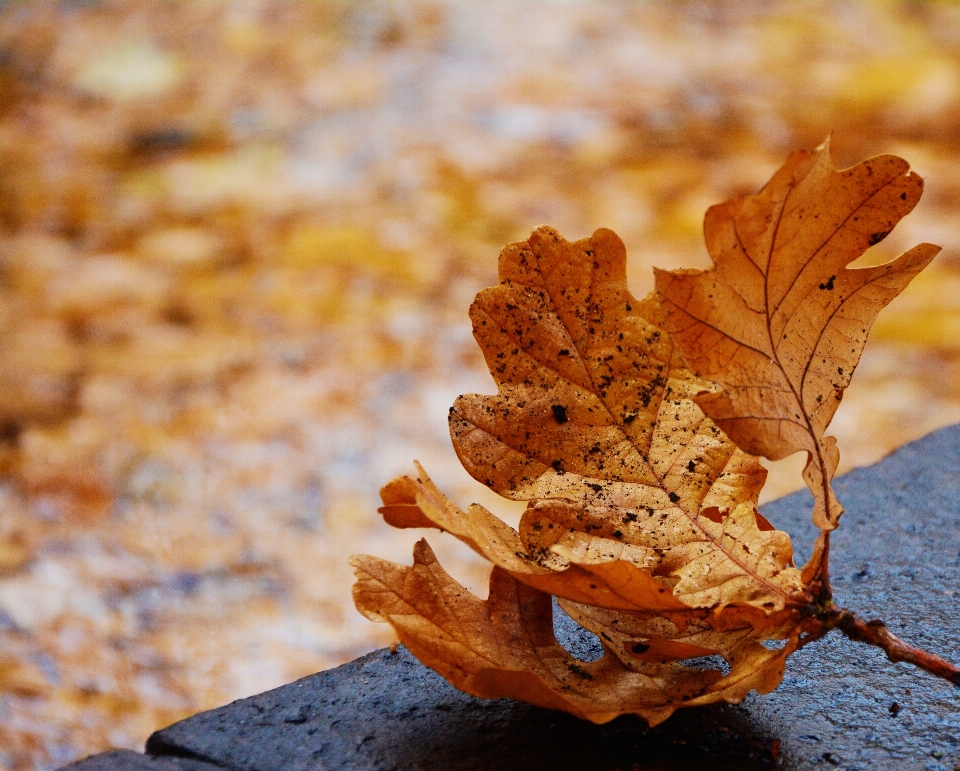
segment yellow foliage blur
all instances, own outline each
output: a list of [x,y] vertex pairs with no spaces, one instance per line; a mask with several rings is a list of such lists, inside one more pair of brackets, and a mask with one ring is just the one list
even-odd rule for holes
[[[362,551],[408,562],[411,538],[383,526],[376,512],[378,487],[419,459],[456,499],[512,511],[460,469],[446,433],[446,412],[456,395],[493,389],[468,326],[467,309],[476,291],[495,282],[498,249],[548,223],[572,240],[609,226],[627,242],[634,293],[652,286],[651,267],[706,266],[700,226],[707,206],[757,189],[793,149],[818,146],[829,133],[840,167],[884,151],[903,154],[928,181],[922,204],[865,261],[882,261],[923,240],[945,245],[933,266],[883,314],[834,425],[845,468],[874,461],[900,444],[960,418],[960,36],[960,6],[935,2],[784,3],[415,2],[133,1],[0,4],[0,769],[50,769],[110,746],[140,749],[149,732],[188,714],[274,687],[390,642],[387,629],[367,623],[352,609],[347,554]],[[437,553],[462,581],[484,594],[485,568],[458,546],[439,539]],[[799,486],[795,464],[774,473],[766,499]]]

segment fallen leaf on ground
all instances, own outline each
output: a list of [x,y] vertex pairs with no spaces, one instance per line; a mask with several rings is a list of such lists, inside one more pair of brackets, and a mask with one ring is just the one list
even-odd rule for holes
[[769,649],[753,639],[744,639],[724,652],[731,665],[728,673],[674,664],[639,662],[627,669],[615,655],[607,654],[593,663],[578,660],[560,646],[554,637],[551,596],[525,585],[497,567],[491,575],[489,598],[484,602],[469,592],[443,571],[426,542],[422,540],[415,547],[413,568],[368,556],[353,558],[359,580],[354,590],[358,608],[370,619],[390,622],[411,652],[464,692],[483,698],[509,697],[548,708],[563,710],[596,723],[605,723],[623,713],[638,714],[654,726],[671,715],[680,702],[687,707],[721,700],[738,701],[752,690],[764,693],[774,689],[782,678],[784,661],[793,646]]
[[[924,243],[887,265],[850,271],[846,266],[884,236],[918,201],[923,183],[900,158],[882,155],[841,173],[833,169],[826,146],[812,153],[796,152],[760,193],[709,209],[705,229],[714,269],[657,273],[657,291],[638,302],[626,288],[625,247],[609,229],[572,244],[545,226],[501,251],[498,285],[480,292],[470,311],[475,334],[499,393],[459,397],[448,419],[455,450],[469,474],[505,498],[529,501],[516,531],[477,503],[463,511],[444,496],[418,464],[418,477],[398,477],[383,488],[381,512],[388,523],[399,528],[436,528],[452,534],[494,564],[488,600],[479,600],[445,573],[424,540],[415,547],[413,568],[356,555],[355,604],[370,619],[389,622],[414,655],[466,692],[486,698],[511,697],[601,723],[630,712],[657,724],[681,706],[740,701],[751,689],[765,693],[779,685],[787,655],[835,627],[949,678],[960,672],[939,658],[917,651],[832,604],[826,570],[829,535],[843,511],[829,484],[839,461],[834,439],[824,436],[877,314],[940,249]],[[777,459],[801,450],[810,453],[804,476],[815,497],[814,520],[822,532],[803,575],[793,565],[791,541],[756,510],[766,473],[755,455]],[[596,662],[577,661],[553,638],[551,594],[571,618],[600,639],[605,655]],[[722,657],[729,671],[690,666],[703,657]]]
[[[498,570],[539,592],[568,600],[572,607],[603,607],[631,618],[640,631],[615,646],[603,676],[625,678],[645,659],[632,651],[637,645],[658,654],[658,678],[687,682],[690,670],[677,659],[718,654],[739,666],[733,679],[709,669],[717,683],[696,697],[701,702],[742,699],[744,682],[779,680],[783,658],[760,654],[762,639],[785,639],[798,635],[799,611],[809,602],[792,561],[791,541],[758,514],[755,505],[766,473],[756,459],[739,450],[701,411],[693,397],[712,386],[684,368],[663,325],[663,314],[654,296],[639,302],[627,291],[624,245],[612,231],[600,230],[592,238],[570,244],[549,228],[538,228],[527,242],[506,247],[500,259],[501,285],[481,292],[471,311],[476,335],[500,389],[496,396],[465,396],[457,400],[450,417],[454,446],[469,472],[503,496],[530,500],[518,533],[478,504],[461,511],[440,492],[420,467],[418,478],[400,477],[382,489],[384,519],[396,527],[435,527],[454,535],[497,566]],[[608,704],[589,718],[607,720],[623,711],[659,717],[673,709],[658,690],[654,700],[637,682],[619,712]],[[410,606],[422,608],[424,627],[449,629],[452,617],[433,613],[440,606],[418,604],[404,580],[397,579],[390,590]],[[373,614],[385,591],[361,580],[354,591],[357,604]],[[418,647],[429,666],[442,670],[424,642]],[[675,688],[677,705],[693,699],[688,689]],[[540,686],[566,692],[562,682],[548,677]],[[369,573],[372,558],[358,557],[352,564]],[[641,622],[652,617],[669,623],[656,628]],[[418,633],[398,629],[405,643]],[[498,695],[527,698],[512,690]]]

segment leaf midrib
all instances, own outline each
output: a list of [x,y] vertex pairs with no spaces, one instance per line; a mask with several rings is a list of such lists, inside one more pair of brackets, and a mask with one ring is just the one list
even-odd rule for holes
[[[667,491],[664,485],[664,478],[674,466],[675,462],[670,465],[664,475],[660,475],[623,427],[622,421],[616,417],[597,387],[584,353],[577,344],[571,330],[557,311],[558,305],[546,281],[542,280],[545,275],[540,262],[541,255],[534,250],[538,273],[541,277],[543,289],[549,299],[553,312],[568,336],[572,348],[576,353],[580,364],[589,381],[592,392],[604,408],[611,420],[643,460],[652,477],[657,480],[661,490]],[[677,505],[694,527],[698,529],[706,541],[741,569],[744,573],[768,588],[773,593],[788,599],[791,595],[779,586],[774,584],[739,560],[732,549],[725,549],[721,539],[714,538],[704,527],[700,520],[699,512],[693,513],[681,505]],[[592,264],[588,264],[590,278],[587,299],[595,295],[595,270]],[[659,418],[667,388],[665,385],[659,393],[659,402],[657,406],[655,426],[659,424]],[[551,367],[547,363],[535,358],[537,362],[566,382],[577,385]],[[699,435],[703,425],[709,418],[704,416],[694,434]],[[724,469],[737,448],[731,442],[732,450],[723,465]],[[673,352],[670,361],[665,362],[668,379],[671,368]],[[708,489],[712,488],[719,476],[719,472]],[[497,323],[489,313],[484,311],[490,320]],[[671,352],[676,348],[671,338]],[[659,330],[664,334],[670,335],[666,330]],[[508,334],[510,332],[498,324]]]

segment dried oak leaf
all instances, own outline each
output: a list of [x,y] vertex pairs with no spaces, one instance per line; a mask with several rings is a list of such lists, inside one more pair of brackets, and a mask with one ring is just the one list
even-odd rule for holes
[[739,702],[751,689],[763,693],[773,690],[782,678],[785,658],[794,650],[795,640],[778,649],[768,649],[754,639],[742,640],[727,652],[731,671],[727,674],[669,663],[638,664],[633,671],[609,654],[594,662],[579,661],[558,644],[554,636],[550,595],[529,587],[496,566],[491,574],[489,597],[484,602],[462,587],[441,568],[425,540],[415,546],[413,568],[370,557],[354,558],[359,578],[354,590],[359,609],[370,619],[390,622],[409,651],[462,691],[483,698],[509,697],[547,708],[563,710],[596,723],[605,723],[626,712],[641,715],[653,726],[663,721],[680,706],[694,706],[722,700]]
[[[870,329],[878,314],[941,249],[922,243],[888,264],[859,269],[845,267],[882,239],[918,202],[924,184],[903,159],[889,154],[875,157],[841,172],[833,168],[827,143],[815,151],[796,151],[759,193],[709,208],[705,220],[705,238],[715,266],[708,270],[656,271],[656,286],[666,313],[665,322],[688,367],[723,389],[699,396],[696,403],[746,452],[776,460],[804,450],[809,456],[803,475],[815,498],[814,522],[825,532],[836,528],[842,509],[830,486],[839,458],[834,438],[824,435],[860,357]],[[823,537],[804,577],[808,580],[817,570],[825,541]]]
[[[549,228],[540,228],[525,242],[508,245],[501,254],[499,285],[481,292],[471,310],[475,334],[499,388],[497,396],[461,396],[451,411],[451,431],[458,456],[471,474],[505,497],[531,501],[516,532],[478,504],[463,512],[446,499],[425,475],[395,479],[382,490],[384,519],[398,527],[435,527],[452,533],[496,565],[492,587],[526,585],[481,602],[452,581],[420,548],[412,569],[364,556],[351,558],[359,579],[353,591],[357,607],[369,617],[389,621],[418,658],[467,691],[484,696],[507,696],[567,710],[599,722],[630,711],[657,723],[678,707],[723,700],[738,701],[752,688],[766,692],[780,682],[784,660],[796,643],[801,611],[810,601],[793,564],[789,536],[772,528],[756,511],[756,500],[766,474],[755,458],[738,449],[699,408],[694,397],[715,387],[685,369],[664,326],[663,313],[654,295],[639,303],[626,288],[624,246],[612,231],[599,230],[589,239],[570,244]],[[575,689],[552,666],[572,659],[554,641],[549,623],[538,633],[540,642],[515,650],[505,643],[520,634],[512,626],[475,619],[523,617],[519,597],[537,598],[549,620],[550,593],[564,600],[568,612],[603,639],[608,655],[594,665],[579,664],[592,686]],[[722,655],[731,666],[729,673],[693,670],[677,661],[712,654]],[[624,619],[632,633],[608,633],[618,623],[609,613]],[[762,646],[764,639],[790,640],[777,650]]]

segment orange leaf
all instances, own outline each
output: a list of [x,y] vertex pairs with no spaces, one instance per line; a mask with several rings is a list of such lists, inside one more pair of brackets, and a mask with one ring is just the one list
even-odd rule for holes
[[846,266],[883,238],[920,199],[923,183],[903,159],[886,154],[840,172],[833,168],[827,143],[815,152],[796,151],[759,194],[711,207],[705,218],[706,243],[716,265],[708,270],[656,271],[656,284],[666,311],[666,324],[687,365],[697,374],[721,385],[723,390],[698,397],[698,404],[743,450],[777,460],[800,450],[809,453],[804,477],[815,498],[814,522],[824,531],[836,528],[842,509],[829,485],[840,458],[833,438],[824,435],[860,357],[870,328],[878,314],[941,249],[924,243],[884,266],[850,270]]
[[[590,239],[570,244],[549,228],[540,228],[526,242],[505,247],[500,261],[501,284],[480,294],[472,309],[476,335],[500,389],[496,396],[461,396],[450,413],[451,432],[459,455],[470,473],[507,497],[531,500],[517,532],[476,503],[463,512],[445,497],[418,466],[419,477],[398,477],[382,489],[384,519],[396,527],[435,527],[452,534],[494,563],[498,584],[514,578],[535,592],[562,597],[590,628],[599,619],[576,609],[593,608],[620,615],[635,636],[621,634],[604,671],[635,670],[656,661],[658,677],[689,679],[689,669],[679,659],[718,654],[735,666],[737,683],[778,681],[783,659],[768,653],[761,640],[796,638],[802,611],[810,601],[793,566],[789,536],[772,528],[756,511],[756,499],[766,474],[756,459],[739,450],[700,410],[694,397],[714,387],[685,370],[663,325],[663,314],[654,296],[639,302],[626,289],[624,244],[612,232],[600,230]],[[414,589],[413,576],[424,576],[421,548],[413,570],[358,556],[358,606],[370,616],[389,621],[420,659],[464,688],[447,667],[453,654],[435,650],[435,637],[454,635],[465,618],[472,630],[478,609],[449,612],[449,604],[432,605]],[[658,719],[668,704],[693,699],[689,690],[673,685],[666,699],[660,690],[640,689],[619,705],[604,701],[602,720],[627,711]],[[502,662],[487,665],[501,690],[484,692],[557,706],[545,696],[517,691]],[[725,686],[700,692],[697,703],[743,697]],[[398,615],[385,610],[393,601],[382,583],[417,611]],[[584,706],[566,702],[561,708],[587,715]],[[647,652],[646,658],[626,654],[637,645]],[[380,576],[377,591],[368,588],[372,572]],[[667,626],[650,628],[650,618]]]
[[[571,244],[546,226],[500,253],[500,284],[480,292],[471,309],[475,335],[498,387],[497,395],[461,395],[449,414],[454,447],[468,473],[504,497],[529,501],[517,532],[477,503],[462,511],[442,494],[418,465],[418,478],[398,477],[383,488],[381,514],[395,527],[433,527],[451,533],[494,564],[488,601],[479,600],[446,575],[423,540],[410,567],[356,555],[355,603],[368,618],[389,622],[414,655],[467,693],[489,698],[509,697],[568,712],[599,723],[629,712],[656,724],[682,706],[740,700],[751,689],[766,693],[780,682],[786,656],[834,627],[952,679],[955,668],[931,654],[917,652],[832,604],[826,568],[828,537],[842,510],[829,485],[839,462],[834,440],[824,435],[877,314],[939,250],[924,244],[885,266],[850,271],[846,266],[887,233],[917,202],[923,182],[898,158],[883,155],[844,172],[833,170],[826,147],[812,153],[795,153],[760,194],[714,207],[707,214],[705,234],[716,267],[707,271],[657,272],[657,292],[638,302],[627,289],[623,242],[608,229]],[[793,566],[791,540],[757,512],[757,498],[766,473],[753,453],[779,459],[800,449],[809,453],[804,476],[816,499],[814,518],[823,531],[803,575]],[[601,639],[605,654],[596,662],[577,662],[553,638],[551,594],[572,618]],[[730,672],[693,668],[683,662],[708,656],[723,657]]]
[[554,637],[550,596],[518,582],[501,569],[493,568],[488,599],[482,602],[444,572],[426,542],[421,540],[415,548],[412,569],[368,556],[355,556],[351,560],[359,578],[353,589],[356,605],[368,618],[390,622],[411,652],[464,692],[484,698],[514,698],[548,708],[563,710],[596,723],[605,723],[622,714],[637,714],[656,726],[680,707],[725,701],[737,704],[751,689],[765,694],[777,686],[782,678],[785,659],[793,649],[793,642],[780,649],[769,649],[749,638],[729,648],[730,671],[726,674],[714,669],[697,669],[674,663],[637,663],[630,669],[611,653],[594,662],[579,661],[559,645]]

